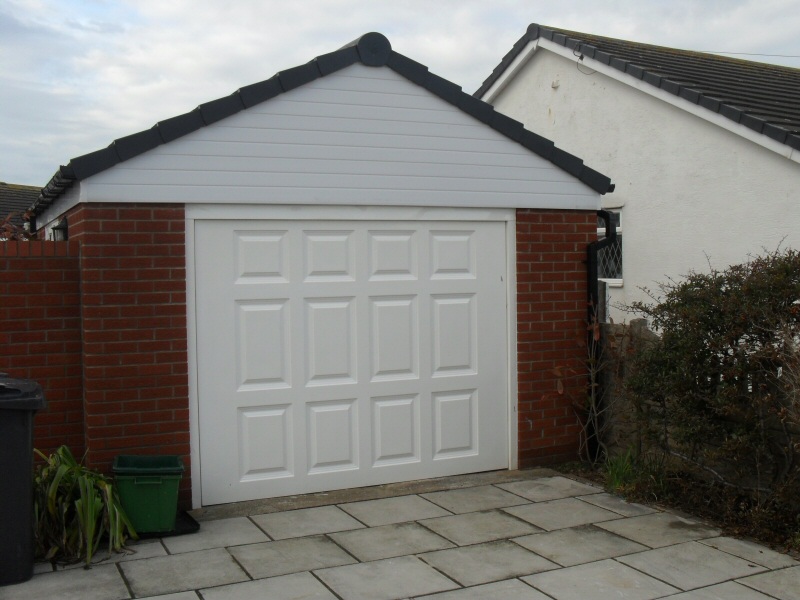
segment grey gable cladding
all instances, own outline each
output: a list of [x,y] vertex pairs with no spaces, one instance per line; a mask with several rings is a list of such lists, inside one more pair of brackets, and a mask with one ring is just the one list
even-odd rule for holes
[[572,50],[576,55],[589,57],[640,80],[725,117],[792,148],[800,150],[800,69],[747,61],[697,52],[674,49],[557,29],[531,24],[473,96],[481,98],[500,77],[530,41],[543,38]]
[[230,95],[202,104],[192,111],[160,122],[151,128],[116,140],[106,148],[71,159],[68,165],[60,167],[43,189],[34,207],[37,214],[48,206],[76,181],[84,179],[131,158],[281,94],[358,62],[368,66],[387,66],[402,76],[427,90],[568,172],[601,195],[614,190],[608,177],[584,165],[581,159],[555,147],[553,142],[525,129],[521,123],[495,111],[492,106],[466,93],[457,85],[428,71],[427,67],[393,51],[387,38],[378,33],[368,33],[337,51],[319,56],[305,64],[279,72],[270,79],[244,87]]

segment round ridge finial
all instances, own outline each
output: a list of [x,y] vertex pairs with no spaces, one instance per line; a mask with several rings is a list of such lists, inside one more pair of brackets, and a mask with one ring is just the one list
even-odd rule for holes
[[357,49],[362,63],[368,66],[382,66],[387,63],[391,50],[391,45],[388,39],[382,34],[375,32],[371,32],[362,36],[357,43]]

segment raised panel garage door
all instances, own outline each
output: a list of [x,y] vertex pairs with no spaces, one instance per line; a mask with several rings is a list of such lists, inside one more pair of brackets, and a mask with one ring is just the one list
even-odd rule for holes
[[506,295],[506,224],[501,222],[422,221],[267,221],[199,220],[195,222],[195,270],[199,441],[202,499],[204,505],[482,471],[508,467],[508,383]]

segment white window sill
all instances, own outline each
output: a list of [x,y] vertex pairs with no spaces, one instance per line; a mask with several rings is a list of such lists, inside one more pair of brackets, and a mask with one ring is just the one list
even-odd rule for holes
[[618,279],[600,278],[599,281],[605,282],[607,286],[611,288],[623,288],[623,279]]

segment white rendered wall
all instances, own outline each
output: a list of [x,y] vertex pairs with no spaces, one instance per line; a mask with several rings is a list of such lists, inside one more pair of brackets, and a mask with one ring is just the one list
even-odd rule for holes
[[[70,202],[148,202],[265,204],[533,208],[596,210],[600,195],[571,175],[455,107],[390,70],[357,64],[281,95],[117,165],[77,183]],[[67,209],[62,200],[46,211],[45,219]]]
[[[746,260],[748,255],[783,247],[800,247],[800,164],[644,92],[590,69],[591,61],[579,64],[541,48],[492,102],[496,109],[524,123],[526,127],[554,141],[557,146],[582,158],[587,165],[609,176],[616,185],[614,193],[603,196],[603,207],[621,211],[623,234],[623,287],[611,290],[612,305],[648,299],[641,287],[657,288],[657,284],[691,271],[709,271],[709,264],[718,270]],[[610,311],[615,321],[631,318],[619,310]]]

